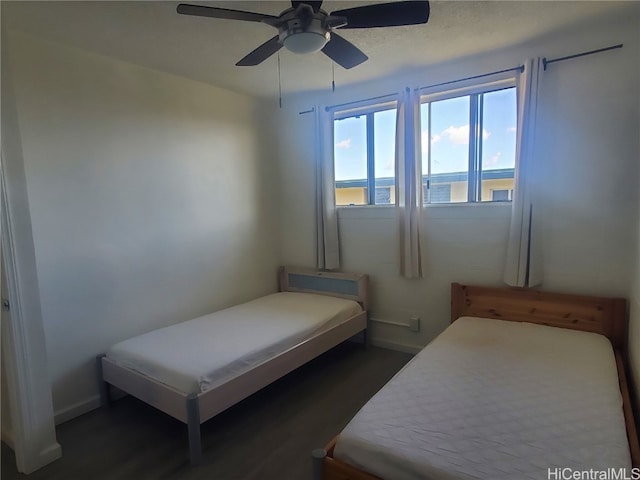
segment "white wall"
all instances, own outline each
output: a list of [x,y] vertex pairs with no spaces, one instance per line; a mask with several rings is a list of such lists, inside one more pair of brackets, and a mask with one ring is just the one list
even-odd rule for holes
[[93,357],[120,340],[276,290],[277,244],[277,205],[273,205],[274,174],[272,152],[262,104],[245,96],[65,46],[11,32],[8,60],[3,57],[3,67],[12,71],[21,139],[54,404],[58,420],[63,420],[96,405],[97,393]]
[[[299,115],[315,104],[336,104],[400,91],[405,86],[416,87],[512,67],[532,56],[557,57],[620,43],[626,45],[620,50],[551,65],[544,78],[540,109],[539,158],[546,176],[543,216],[545,288],[551,290],[627,296],[631,272],[629,259],[634,251],[634,229],[637,222],[637,148],[640,51],[637,44],[638,8],[635,15],[608,19],[506,49],[351,88],[338,88],[337,93],[325,92],[287,99],[281,117],[280,159],[283,178],[282,204],[282,262],[290,264],[315,265],[313,114]],[[409,349],[426,344],[447,325],[449,316],[449,283],[454,281],[497,285],[501,283],[510,214],[507,205],[459,205],[427,207],[423,224],[423,267],[425,278],[416,282],[398,277],[397,230],[393,207],[350,207],[339,209],[339,225],[344,269],[370,273],[372,282],[372,317],[405,323],[412,314],[422,317],[422,332],[416,333],[397,327],[373,324],[373,340],[379,344]]]

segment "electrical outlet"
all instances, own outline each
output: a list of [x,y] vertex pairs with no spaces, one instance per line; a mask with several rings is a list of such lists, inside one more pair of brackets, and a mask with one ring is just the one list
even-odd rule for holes
[[420,330],[420,317],[410,317],[409,320],[409,330],[413,332],[419,332]]

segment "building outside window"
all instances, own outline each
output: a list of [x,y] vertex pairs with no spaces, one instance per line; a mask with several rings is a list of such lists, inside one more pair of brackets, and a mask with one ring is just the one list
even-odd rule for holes
[[428,188],[423,179],[423,198],[429,198],[431,203],[451,203],[451,183],[433,183],[430,189]]
[[503,190],[513,190],[514,184],[516,141],[516,90],[512,80],[495,84],[481,85],[459,90],[441,92],[423,97],[421,107],[422,169],[426,194],[424,198],[424,203],[443,203],[442,188],[447,185],[451,193],[447,203],[503,201],[498,193],[498,199],[494,198],[492,191]]
[[492,190],[491,191],[492,197],[492,201],[511,201],[513,196],[513,189],[494,189]]
[[[516,91],[513,78],[481,85],[423,95],[420,106],[423,200],[425,204],[436,204],[478,202],[503,202],[512,200],[515,183],[516,123]],[[395,145],[396,103],[370,106],[356,111],[336,113],[334,123],[334,145],[336,202],[337,206],[352,205],[387,205],[396,203],[395,180]]]
[[334,123],[334,155],[337,205],[368,205],[395,204],[395,150],[396,102],[372,106],[353,112],[336,113]]

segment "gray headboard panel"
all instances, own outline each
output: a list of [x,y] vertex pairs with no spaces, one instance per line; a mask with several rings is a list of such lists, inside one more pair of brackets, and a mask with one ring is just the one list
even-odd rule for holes
[[309,269],[290,267],[280,267],[280,291],[284,291],[313,293],[333,296],[358,301],[366,311],[368,307],[368,276],[364,274],[329,272],[316,271]]

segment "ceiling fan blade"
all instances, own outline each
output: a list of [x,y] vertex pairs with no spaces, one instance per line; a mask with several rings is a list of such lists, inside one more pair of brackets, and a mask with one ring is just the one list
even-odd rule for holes
[[314,12],[318,12],[322,4],[322,0],[301,0],[303,1],[297,0],[292,0],[291,3],[293,8],[295,9],[297,8],[299,4],[304,3],[311,6],[313,8]]
[[279,36],[277,35],[272,38],[255,49],[238,62],[235,66],[254,66],[259,64],[282,48],[284,46],[279,41]]
[[430,9],[428,1],[398,1],[398,2],[369,5],[336,11],[331,13],[331,16],[345,17],[348,24],[340,28],[363,28],[382,27],[412,25],[426,23],[429,18]]
[[187,15],[225,19],[239,20],[257,22],[262,22],[265,20],[276,20],[280,17],[258,13],[212,7],[187,4],[179,4],[177,7],[177,13]]
[[346,69],[352,68],[366,61],[368,58],[364,53],[348,41],[334,32],[331,32],[331,40],[322,48],[322,52],[324,53],[334,61]]

